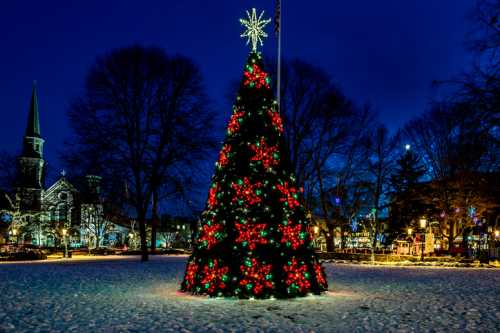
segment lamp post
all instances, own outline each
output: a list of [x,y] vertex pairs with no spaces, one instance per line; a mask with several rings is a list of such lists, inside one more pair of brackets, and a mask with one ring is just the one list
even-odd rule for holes
[[63,228],[62,231],[65,248],[65,250],[64,257],[67,258],[68,256],[67,241],[66,239],[67,229],[65,228]]
[[13,237],[15,237],[15,244],[17,248],[18,245],[18,240],[17,229],[15,228],[13,228],[12,233]]
[[[409,236],[411,240],[411,237],[413,230],[412,228],[408,228],[407,230],[408,238]],[[412,253],[412,248],[411,244],[413,243],[410,243],[410,246],[408,248],[408,255],[411,255]]]
[[131,233],[129,235],[129,246],[132,247],[133,250],[135,250],[134,235],[135,234]]
[[427,221],[424,217],[419,220],[420,224],[420,228],[422,229],[421,250],[421,261],[425,260],[424,259],[424,255],[425,239],[425,231],[427,223]]

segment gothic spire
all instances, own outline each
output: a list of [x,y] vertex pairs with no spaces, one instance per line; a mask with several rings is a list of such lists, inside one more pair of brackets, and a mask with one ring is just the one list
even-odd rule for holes
[[25,135],[27,137],[34,137],[41,138],[40,133],[39,115],[38,110],[38,104],[36,86],[36,81],[34,81],[30,105],[29,112],[28,120]]

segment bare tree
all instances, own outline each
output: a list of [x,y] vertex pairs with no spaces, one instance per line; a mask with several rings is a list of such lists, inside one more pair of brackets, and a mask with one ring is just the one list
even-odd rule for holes
[[[99,57],[87,76],[85,95],[76,100],[69,111],[70,123],[74,130],[74,150],[68,154],[68,160],[81,162],[89,170],[98,168],[98,174],[125,182],[128,194],[128,202],[133,208],[138,222],[141,242],[142,260],[149,260],[146,239],[146,218],[151,209],[151,201],[153,193],[167,187],[174,170],[181,170],[185,177],[204,155],[211,142],[211,122],[214,116],[209,109],[200,71],[189,59],[182,56],[168,56],[161,48],[134,46],[113,51],[103,57]],[[85,152],[98,159],[85,164]]]
[[499,168],[498,159],[498,145],[495,132],[496,121],[493,114],[480,108],[474,103],[460,101],[453,104],[447,103],[438,103],[421,117],[408,124],[405,128],[405,133],[421,156],[428,167],[430,180],[427,189],[426,198],[427,204],[436,209],[436,217],[441,223],[441,234],[448,239],[448,248],[451,250],[457,236],[471,225],[472,221],[468,216],[467,208],[474,206],[479,211],[484,212],[493,209],[495,205],[489,198],[483,181],[498,173]]
[[344,236],[347,226],[351,224],[352,220],[363,206],[363,196],[365,192],[366,162],[369,152],[365,143],[369,132],[369,124],[372,120],[373,115],[368,107],[362,110],[354,109],[349,119],[350,123],[348,135],[338,142],[340,149],[330,156],[328,162],[316,169],[317,182],[312,183],[315,187],[318,196],[323,218],[325,219],[326,230],[323,231],[327,244],[327,251],[333,251],[335,229],[339,228],[341,237],[340,243],[341,249],[344,245]]
[[383,210],[387,209],[388,195],[390,188],[390,177],[393,172],[395,161],[394,151],[399,143],[399,133],[393,136],[390,136],[387,129],[383,126],[378,126],[373,132],[369,141],[367,142],[370,153],[367,163],[368,167],[367,170],[369,175],[371,199],[371,204],[370,215],[368,219],[370,226],[370,233],[372,261],[374,261],[374,251],[378,236],[382,230],[380,219],[380,215]]
[[15,155],[8,152],[4,150],[0,150],[0,188],[8,192],[12,191],[15,185],[17,173],[17,160]]

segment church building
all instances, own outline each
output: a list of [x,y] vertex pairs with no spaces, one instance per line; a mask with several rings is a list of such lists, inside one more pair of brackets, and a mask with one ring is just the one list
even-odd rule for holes
[[41,135],[36,85],[34,85],[32,93],[21,155],[18,159],[18,174],[13,202],[15,207],[14,222],[19,230],[19,243],[38,245],[45,247],[58,246],[62,244],[65,237],[70,247],[89,247],[116,246],[125,243],[129,231],[127,227],[113,223],[105,217],[100,188],[101,177],[94,175],[86,175],[84,184],[77,188],[67,179],[64,170],[56,182],[47,188],[45,187],[46,165],[43,154],[45,141]]

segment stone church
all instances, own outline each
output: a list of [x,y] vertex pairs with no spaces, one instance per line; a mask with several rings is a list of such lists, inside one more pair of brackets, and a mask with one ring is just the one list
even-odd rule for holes
[[86,175],[84,184],[77,188],[67,179],[64,170],[56,182],[49,187],[45,188],[46,162],[43,155],[44,140],[41,134],[36,86],[34,85],[31,98],[27,124],[23,141],[22,152],[18,160],[18,179],[15,190],[15,198],[11,199],[17,213],[13,220],[19,225],[19,235],[21,243],[45,246],[60,246],[65,233],[66,240],[71,247],[88,247],[117,246],[125,243],[129,230],[127,226],[110,222],[105,216],[100,189],[100,177],[95,175]]

